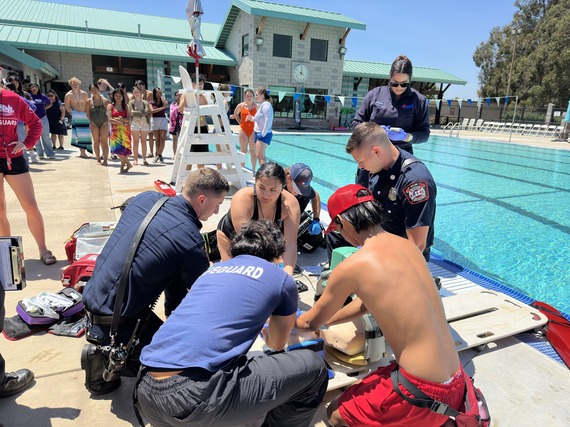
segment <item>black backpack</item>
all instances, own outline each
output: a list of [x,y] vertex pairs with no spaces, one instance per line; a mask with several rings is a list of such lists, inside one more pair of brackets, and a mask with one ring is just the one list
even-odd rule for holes
[[321,225],[321,231],[318,235],[313,235],[309,234],[308,228],[313,220],[313,215],[311,211],[305,211],[301,213],[301,218],[297,238],[297,245],[299,250],[308,253],[315,251],[319,247],[324,247],[325,243],[324,230]]

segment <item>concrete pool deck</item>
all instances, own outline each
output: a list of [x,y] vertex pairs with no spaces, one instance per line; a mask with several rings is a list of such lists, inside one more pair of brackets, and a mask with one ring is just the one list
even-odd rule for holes
[[[108,168],[98,166],[94,160],[78,158],[78,149],[70,148],[68,137],[65,143],[68,149],[57,152],[57,159],[32,165],[32,176],[39,205],[43,213],[48,246],[58,259],[58,263],[47,267],[38,260],[39,253],[26,224],[26,218],[12,191],[5,185],[7,209],[13,235],[22,235],[26,258],[27,287],[23,291],[6,293],[6,316],[10,317],[16,314],[15,309],[18,300],[36,295],[44,291],[53,292],[61,289],[60,274],[67,264],[63,242],[84,222],[116,221],[120,212],[109,208],[118,205],[131,196],[153,188],[153,182],[158,178],[169,182],[172,165],[171,153],[165,152],[167,165],[136,166],[126,175],[119,175],[119,161],[111,162]],[[131,403],[133,379],[126,379],[120,389],[108,395],[92,398],[83,385],[84,377],[79,358],[84,338],[57,337],[43,332],[12,343],[0,336],[0,351],[5,359],[7,371],[28,368],[35,373],[36,378],[32,387],[19,395],[0,400],[0,423],[5,427],[25,426],[52,427],[83,425],[108,427],[136,425]],[[496,427],[533,425],[566,426],[570,419],[570,408],[563,404],[570,392],[570,372],[566,368],[513,337],[494,342],[475,357],[469,367],[475,375],[476,383],[486,394]],[[553,143],[545,138],[513,136],[512,143],[566,149],[570,149],[570,144]],[[228,197],[218,214],[204,224],[204,231],[214,229],[220,216],[227,211],[230,201]],[[300,258],[300,265],[315,265],[324,254],[316,253],[312,257]],[[496,141],[506,136],[501,134],[474,132],[474,136]],[[324,404],[313,421],[313,426],[324,426]],[[325,396],[328,402],[337,391]],[[461,137],[468,137],[468,132],[461,132]]]

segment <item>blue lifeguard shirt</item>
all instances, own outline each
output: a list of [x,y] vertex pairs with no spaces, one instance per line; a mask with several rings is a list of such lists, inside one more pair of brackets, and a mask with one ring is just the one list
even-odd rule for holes
[[247,353],[270,315],[288,316],[296,312],[298,305],[298,293],[293,278],[275,264],[250,255],[241,255],[235,258],[216,264],[199,277],[182,302],[153,337],[152,342],[142,350],[140,360],[143,365],[152,368],[175,370],[196,367],[215,372],[236,357]]

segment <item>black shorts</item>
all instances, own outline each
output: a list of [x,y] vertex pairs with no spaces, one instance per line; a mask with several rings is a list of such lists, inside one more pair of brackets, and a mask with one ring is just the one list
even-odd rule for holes
[[17,175],[27,173],[29,172],[29,167],[27,162],[23,155],[11,159],[11,169],[8,169],[7,159],[3,158],[0,158],[0,173],[6,175]]

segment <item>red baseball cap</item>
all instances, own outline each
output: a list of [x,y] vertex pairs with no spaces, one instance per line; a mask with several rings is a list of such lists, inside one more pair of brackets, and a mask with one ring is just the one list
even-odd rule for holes
[[[339,215],[352,207],[362,203],[375,200],[372,194],[367,188],[357,184],[350,184],[336,190],[329,199],[327,203],[327,208],[331,221],[326,231],[326,233],[337,230],[334,219]],[[363,190],[367,193],[358,197],[358,193]]]

